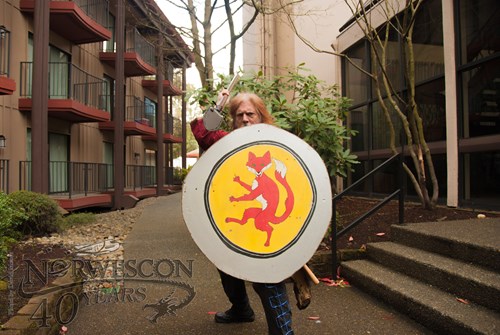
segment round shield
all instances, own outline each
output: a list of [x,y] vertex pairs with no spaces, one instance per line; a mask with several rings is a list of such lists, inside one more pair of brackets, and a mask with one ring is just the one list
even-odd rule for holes
[[186,178],[183,188],[182,209],[185,221],[194,240],[205,255],[222,271],[235,277],[253,282],[276,283],[288,278],[312,257],[327,230],[331,217],[331,192],[329,176],[322,160],[315,150],[297,136],[271,125],[259,124],[235,130],[220,140],[201,156]]

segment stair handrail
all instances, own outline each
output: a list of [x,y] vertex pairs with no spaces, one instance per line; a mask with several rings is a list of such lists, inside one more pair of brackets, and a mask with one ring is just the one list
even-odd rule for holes
[[[332,198],[332,214],[333,212],[331,235],[332,265],[332,277],[333,279],[337,278],[337,271],[339,264],[337,257],[337,239],[339,238],[384,206],[391,200],[398,196],[399,214],[399,224],[404,224],[404,171],[403,167],[404,159],[404,152],[400,153],[397,153],[372,170],[368,173]],[[397,159],[399,159],[398,170],[398,189],[383,199],[377,204],[341,230],[337,232],[336,202],[342,198],[346,194],[369,178],[377,172]]]

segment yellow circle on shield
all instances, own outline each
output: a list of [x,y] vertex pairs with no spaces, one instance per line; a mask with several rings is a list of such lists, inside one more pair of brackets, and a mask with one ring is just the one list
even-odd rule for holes
[[315,200],[314,186],[306,169],[300,158],[293,154],[288,148],[272,144],[258,144],[241,148],[227,156],[214,170],[208,185],[208,195],[206,199],[212,223],[225,242],[237,250],[260,257],[277,253],[284,250],[296,240],[304,230],[308,223]]

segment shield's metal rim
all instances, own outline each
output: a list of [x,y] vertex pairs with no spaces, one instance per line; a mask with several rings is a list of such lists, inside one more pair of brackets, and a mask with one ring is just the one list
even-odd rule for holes
[[[332,215],[330,182],[328,173],[320,156],[304,141],[292,134],[276,127],[262,124],[235,130],[215,143],[209,151],[202,155],[186,178],[183,186],[182,209],[185,221],[193,239],[201,250],[220,270],[238,278],[255,282],[270,283],[279,282],[289,277],[312,257],[327,229]],[[317,190],[317,200],[311,218],[312,224],[303,233],[300,240],[279,256],[267,258],[252,258],[229,250],[213,229],[208,216],[202,216],[193,208],[200,208],[189,204],[204,204],[204,190],[206,181],[212,168],[220,159],[221,155],[211,154],[219,152],[225,153],[249,142],[264,140],[280,142],[284,136],[288,136],[288,146],[293,147],[296,152],[303,157],[307,155],[307,161],[310,167],[312,178]]]

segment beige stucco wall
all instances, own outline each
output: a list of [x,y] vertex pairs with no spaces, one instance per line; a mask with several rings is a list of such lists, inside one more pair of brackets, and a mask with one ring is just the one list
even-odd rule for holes
[[[293,31],[285,15],[268,15],[265,20],[258,19],[243,40],[243,66],[245,70],[255,70],[259,69],[266,70],[268,74],[272,75],[279,72],[278,68],[295,67],[300,63],[305,63],[304,67],[308,69],[321,80],[331,83],[340,84],[340,58],[329,53],[333,52],[331,45],[337,45],[336,37],[340,27],[348,18],[350,13],[343,0],[328,1],[318,0],[307,0],[294,7],[294,20],[297,31],[317,49],[328,53],[315,51],[304,43]],[[244,15],[244,23],[249,14],[248,10]]]

